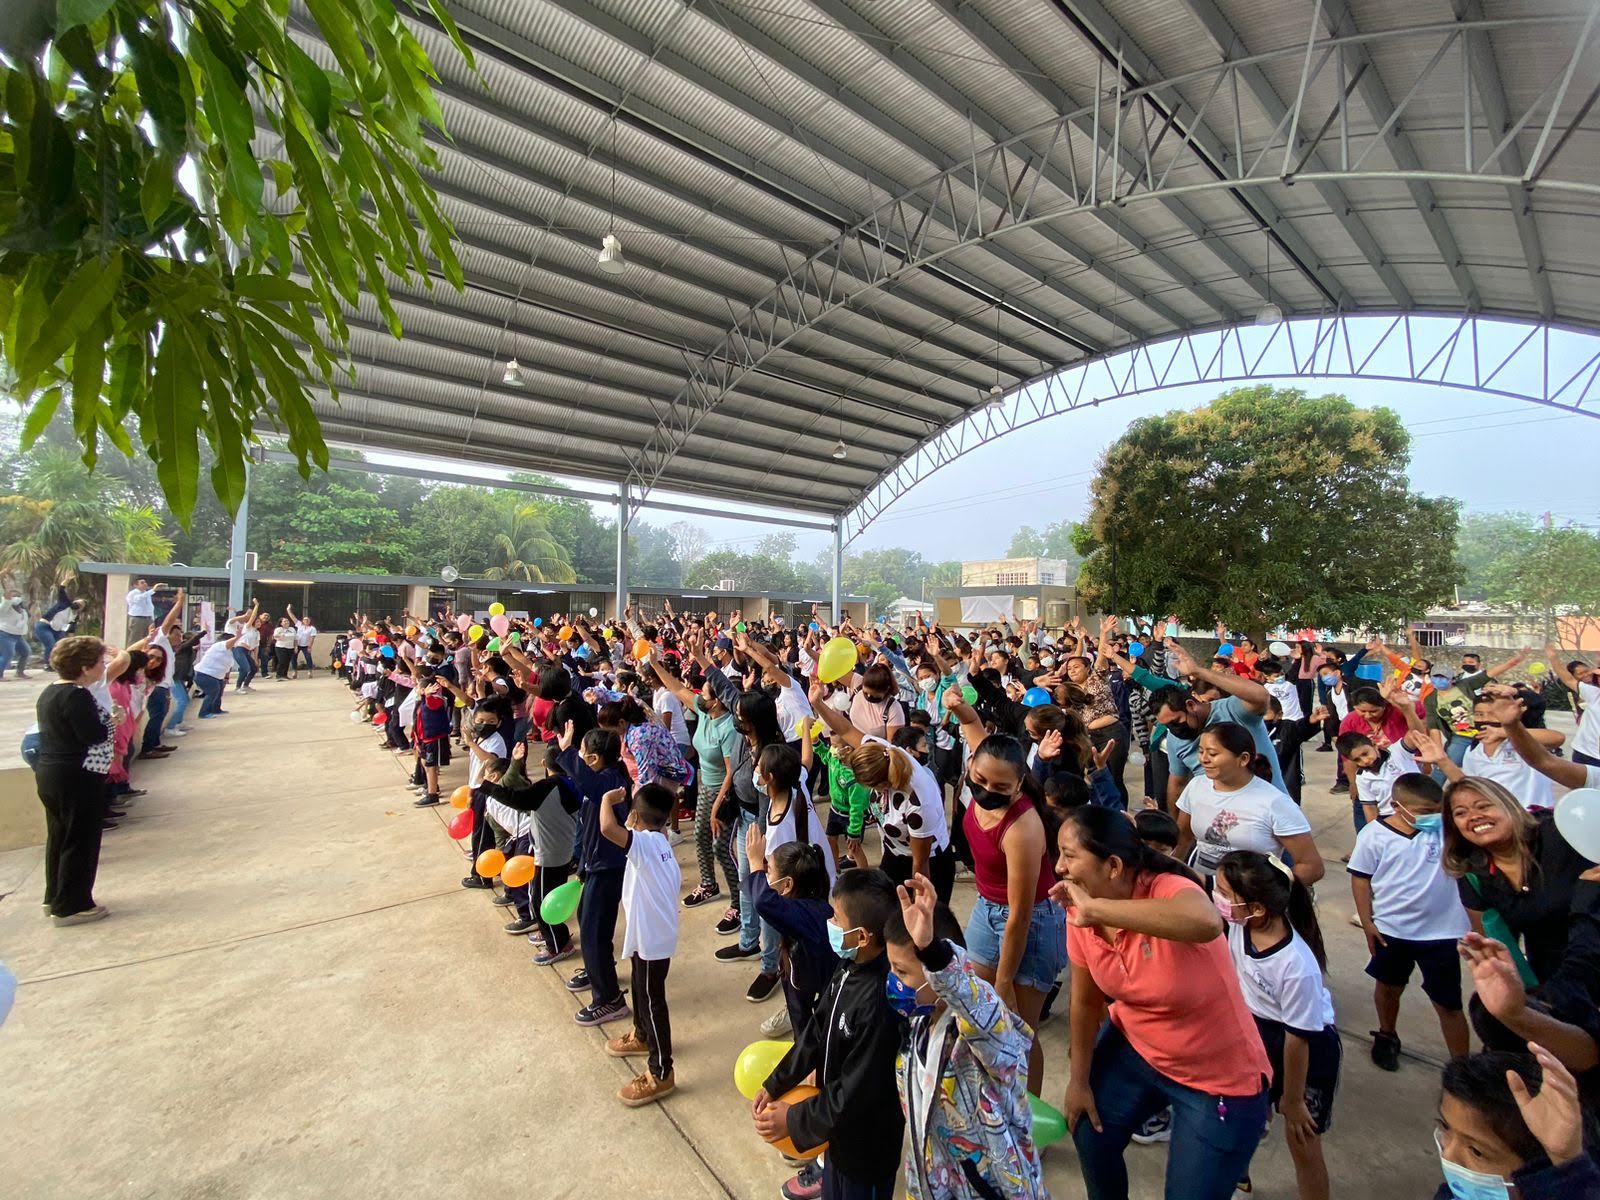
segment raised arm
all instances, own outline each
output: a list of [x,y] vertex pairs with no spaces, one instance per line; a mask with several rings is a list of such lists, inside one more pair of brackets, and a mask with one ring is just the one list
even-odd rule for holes
[[859,747],[862,743],[862,734],[846,718],[827,703],[823,693],[823,683],[813,679],[809,692],[808,698],[815,713],[822,718],[829,727],[833,734],[852,747]]
[[1263,715],[1268,709],[1269,694],[1259,682],[1248,680],[1231,671],[1221,672],[1199,666],[1190,654],[1174,640],[1169,638],[1165,644],[1179,673],[1208,684],[1227,694],[1234,695],[1249,711]]
[[696,693],[655,655],[651,655],[643,666],[645,670],[654,675],[660,684],[686,706],[693,706],[696,699]]
[[169,635],[172,628],[178,623],[183,614],[185,603],[185,590],[180,587],[177,592],[171,607],[160,625],[160,634]]

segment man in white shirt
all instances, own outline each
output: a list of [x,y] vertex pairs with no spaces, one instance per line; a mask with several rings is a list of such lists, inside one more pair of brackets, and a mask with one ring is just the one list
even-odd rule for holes
[[0,603],[0,679],[4,678],[5,670],[14,659],[17,666],[16,677],[20,679],[28,678],[25,669],[29,655],[26,634],[28,630],[28,618],[26,602],[17,588],[7,585],[4,590],[4,596]]
[[141,577],[135,581],[133,588],[126,593],[125,603],[129,631],[125,638],[125,643],[132,640],[144,631],[148,623],[154,620],[154,596],[147,579]]

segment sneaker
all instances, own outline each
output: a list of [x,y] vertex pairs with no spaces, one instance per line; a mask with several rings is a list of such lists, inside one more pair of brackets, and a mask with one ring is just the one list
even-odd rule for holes
[[1168,1108],[1146,1120],[1132,1135],[1132,1141],[1143,1145],[1170,1142],[1172,1115],[1171,1109]]
[[714,954],[715,961],[726,963],[735,963],[759,956],[760,952],[760,945],[747,949],[736,943],[718,949]]
[[620,1036],[609,1040],[605,1046],[605,1052],[612,1057],[623,1057],[643,1055],[648,1053],[648,1045],[632,1029]]
[[708,889],[705,885],[701,885],[682,898],[684,908],[694,908],[717,898],[720,894],[720,889],[714,886]]
[[589,975],[586,969],[579,969],[570,977],[565,986],[572,992],[577,992],[589,989],[591,985]]
[[505,893],[500,893],[495,896],[492,903],[497,906],[512,906],[515,902],[514,898]]
[[715,931],[720,935],[726,936],[736,934],[741,930],[741,920],[739,911],[730,906],[716,924]]
[[53,924],[60,926],[68,926],[89,923],[103,919],[110,915],[109,909],[102,905],[97,905],[92,908],[65,916],[56,916],[52,918]]
[[634,1109],[660,1100],[675,1091],[675,1077],[669,1074],[665,1079],[657,1080],[647,1072],[636,1078],[618,1092],[618,1097],[624,1105]]
[[763,972],[754,979],[747,990],[745,998],[750,1003],[762,1003],[769,999],[779,987],[781,980],[777,974],[770,974]]
[[797,1175],[783,1184],[781,1188],[781,1195],[787,1200],[818,1200],[822,1193],[821,1172],[811,1163],[801,1168]]
[[165,731],[166,736],[173,737],[182,737],[187,736],[189,731],[184,728],[178,727],[176,728],[170,728]]
[[1332,745],[1320,745],[1315,748],[1315,752],[1330,752],[1334,749]]
[[1348,783],[1337,782],[1328,789],[1330,795],[1348,794]]
[[552,953],[546,950],[535,955],[532,960],[535,966],[550,966],[569,959],[576,955],[578,948],[574,945],[570,945],[565,949]]
[[625,1019],[632,1015],[625,1000],[620,996],[606,1004],[591,1003],[578,1010],[574,1015],[574,1021],[581,1026],[590,1027]]
[[676,830],[668,832],[668,838],[669,846],[676,847],[683,844],[687,840],[687,836],[683,832]]
[[504,931],[508,934],[522,934],[535,927],[535,922],[530,918],[520,917],[504,925]]
[[1372,1031],[1373,1043],[1371,1050],[1371,1057],[1374,1064],[1385,1071],[1394,1072],[1399,1071],[1401,1048],[1401,1042],[1396,1034],[1379,1031]]
[[484,878],[476,874],[472,874],[462,879],[461,884],[462,888],[475,889],[492,889],[494,885],[492,881]]
[[427,794],[418,799],[413,802],[413,807],[422,808],[436,806],[441,803],[441,796],[434,794]]
[[769,1039],[781,1039],[792,1034],[792,1024],[786,1004],[761,1023],[760,1030],[763,1037]]

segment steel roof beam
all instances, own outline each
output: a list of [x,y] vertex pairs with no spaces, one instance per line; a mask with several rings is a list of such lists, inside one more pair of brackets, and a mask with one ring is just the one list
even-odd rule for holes
[[[454,13],[458,26],[477,52],[490,55],[509,68],[561,90],[564,95],[610,117],[611,113],[640,131],[762,190],[766,195],[833,224],[841,233],[853,226],[860,216],[836,199],[788,177],[762,161],[686,123],[673,114],[632,96],[626,99],[621,89],[596,74],[560,58],[532,42],[468,12]],[[1095,352],[1096,343],[1068,322],[1004,291],[976,274],[949,262],[921,268],[932,277],[986,303],[997,303],[1014,318],[1082,354]],[[1071,359],[1043,356],[1024,344],[1016,346],[1023,354],[1038,357],[1044,370],[1064,367]],[[438,24],[429,14],[412,12],[413,19],[437,31]],[[880,250],[897,257],[904,251],[885,244]],[[953,230],[948,214],[935,214],[935,219]],[[743,110],[748,111],[753,103],[746,97]]]
[[[1511,117],[1493,48],[1485,31],[1465,30],[1469,69],[1492,142],[1499,142],[1511,128]],[[1542,319],[1552,319],[1556,310],[1540,233],[1533,213],[1531,193],[1526,187],[1507,186],[1506,190],[1510,210],[1521,247],[1533,294]],[[1506,174],[1521,176],[1525,174],[1524,160],[1514,138],[1509,138],[1501,149],[1499,159]],[[1477,21],[1485,19],[1479,0],[1452,0],[1452,8],[1458,21]]]
[[[807,0],[855,36],[858,41],[940,100],[952,112],[973,121],[995,143],[1011,141],[1017,136],[1005,124],[928,67],[907,49],[894,43],[885,48],[883,33],[840,0]],[[1226,321],[1237,320],[1241,313],[1169,256],[1122,222],[1096,209],[1084,216],[1140,253],[1150,263]],[[1117,271],[1106,272],[1099,258],[1045,225],[1035,231],[1068,249],[1115,287],[1181,329],[1193,323],[1141,289],[1131,289]],[[1063,172],[1033,155],[1019,153],[1019,158],[1067,196],[1075,190]],[[958,7],[950,0],[944,0],[940,7]]]

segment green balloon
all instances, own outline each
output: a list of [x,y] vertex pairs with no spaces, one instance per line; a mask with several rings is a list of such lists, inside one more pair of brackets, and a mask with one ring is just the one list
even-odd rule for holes
[[739,633],[745,633],[748,629],[746,622],[742,621],[736,623],[734,627],[735,631]]
[[500,638],[491,638],[486,647],[487,653],[495,653],[499,651],[501,647],[500,642]]
[[580,880],[572,879],[553,890],[545,897],[541,905],[540,914],[544,922],[550,925],[561,924],[571,919],[578,906],[582,885]]
[[1030,1094],[1028,1098],[1033,1121],[1033,1135],[1036,1146],[1041,1149],[1061,1140],[1066,1137],[1068,1130],[1065,1116],[1058,1110],[1046,1102]]
[[964,702],[969,705],[973,705],[977,703],[979,698],[976,689],[969,684],[962,687],[961,691],[961,695]]
[[521,642],[521,632],[513,630],[509,636],[509,642],[512,647],[520,646]]

